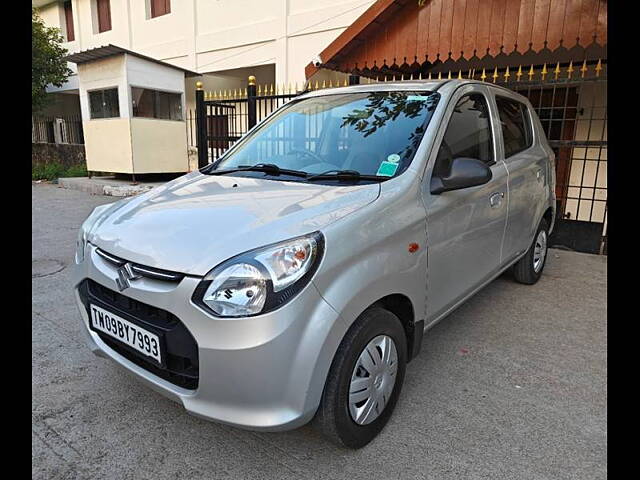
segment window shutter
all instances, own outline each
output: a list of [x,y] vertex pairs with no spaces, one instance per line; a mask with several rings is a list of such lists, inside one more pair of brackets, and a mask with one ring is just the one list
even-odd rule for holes
[[67,42],[71,42],[75,40],[74,27],[73,19],[72,6],[71,1],[67,1],[64,5],[65,20],[66,28],[66,32]]
[[98,20],[98,27],[99,33],[111,30],[112,28],[111,24],[110,5],[110,0],[97,0]]
[[170,13],[170,0],[151,0],[151,17],[153,18],[164,15]]

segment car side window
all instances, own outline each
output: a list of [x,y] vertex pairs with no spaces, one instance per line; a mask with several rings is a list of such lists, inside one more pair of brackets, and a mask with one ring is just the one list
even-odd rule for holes
[[533,143],[532,128],[527,108],[523,103],[504,97],[496,96],[496,100],[503,137],[505,159],[510,157],[530,147]]
[[493,153],[492,134],[488,104],[485,96],[479,93],[472,93],[464,96],[458,100],[451,117],[439,150],[434,169],[434,176],[447,176],[453,158],[464,157],[478,159],[490,165],[494,162]]

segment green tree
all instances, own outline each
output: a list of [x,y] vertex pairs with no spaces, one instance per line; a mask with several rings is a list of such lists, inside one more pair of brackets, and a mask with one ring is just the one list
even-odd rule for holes
[[63,85],[72,73],[64,59],[68,51],[61,44],[63,40],[59,29],[45,26],[36,9],[32,7],[32,112],[39,112],[49,101],[45,88],[49,84],[59,87]]

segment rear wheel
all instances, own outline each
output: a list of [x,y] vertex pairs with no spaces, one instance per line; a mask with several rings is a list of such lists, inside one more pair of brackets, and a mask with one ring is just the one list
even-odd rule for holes
[[351,448],[359,448],[369,443],[383,428],[392,414],[402,387],[406,365],[406,338],[404,330],[398,318],[392,313],[382,308],[371,308],[362,314],[347,333],[341,343],[335,356],[327,378],[323,395],[314,423],[319,429],[335,443]]
[[526,254],[514,265],[513,272],[515,280],[520,283],[527,284],[534,284],[539,280],[547,258],[548,240],[548,226],[547,222],[544,218],[540,223],[533,242]]

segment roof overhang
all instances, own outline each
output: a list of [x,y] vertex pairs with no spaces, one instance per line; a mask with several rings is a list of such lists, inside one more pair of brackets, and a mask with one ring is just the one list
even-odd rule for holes
[[184,72],[186,77],[190,77],[201,76],[201,74],[171,64],[115,45],[110,44],[108,45],[82,51],[71,54],[65,57],[65,60],[78,64],[81,64],[121,54],[126,54],[138,57],[167,67],[176,69]]
[[439,0],[377,0],[304,68],[307,79],[324,70],[381,78],[423,73],[456,72],[479,68],[502,68],[533,64],[537,65],[606,60],[607,18],[607,0],[595,0],[579,3],[569,1],[565,7],[550,7],[548,1],[540,8],[530,0],[511,0],[501,3],[501,10],[492,9],[477,3],[467,3],[466,7],[460,8],[459,2]]

